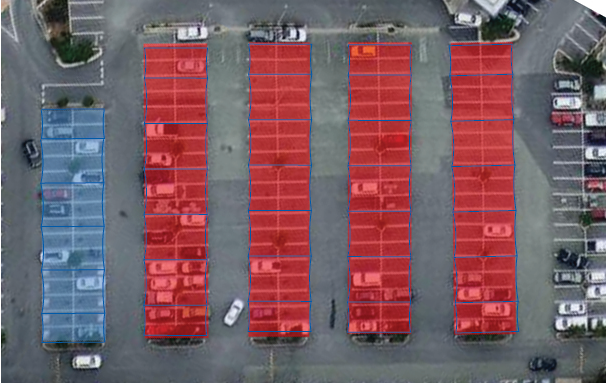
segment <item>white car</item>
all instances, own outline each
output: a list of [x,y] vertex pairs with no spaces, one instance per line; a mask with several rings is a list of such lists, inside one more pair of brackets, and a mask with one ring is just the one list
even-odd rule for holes
[[66,250],[52,251],[48,251],[44,252],[40,251],[40,262],[56,264],[54,263],[64,263],[68,261],[70,254],[70,252]]
[[590,146],[592,147],[587,147],[585,151],[585,156],[586,160],[606,160],[606,146]]
[[170,183],[165,183],[161,184],[149,184],[146,186],[147,194],[147,198],[154,198],[171,197],[175,196],[175,185]]
[[75,147],[75,153],[78,154],[96,154],[100,152],[101,150],[101,143],[98,141],[94,141],[89,140],[85,141],[80,141],[76,142]]
[[606,299],[606,284],[602,285],[591,285],[587,287],[586,295],[587,299]]
[[291,26],[287,26],[280,29],[280,33],[278,35],[278,41],[283,42],[305,42],[307,38],[306,34],[306,30],[303,28],[299,28]]
[[94,171],[80,171],[82,172],[78,172],[73,176],[72,181],[74,183],[103,183],[103,177],[102,172]]
[[355,195],[359,196],[368,195],[377,195],[379,192],[379,184],[376,182],[368,182],[364,183],[351,183],[351,192],[352,196]]
[[581,109],[582,101],[580,97],[553,97],[553,110],[577,110]]
[[146,162],[147,166],[152,167],[156,166],[163,167],[167,167],[171,166],[173,162],[173,158],[171,154],[167,153],[148,153],[146,158]]
[[485,237],[490,237],[507,238],[512,236],[513,230],[512,226],[508,224],[486,224],[483,229],[483,233]]
[[480,27],[483,21],[480,15],[468,13],[461,12],[454,15],[454,24],[472,27]]
[[205,70],[205,62],[201,60],[187,59],[189,60],[179,60],[177,63],[177,71],[181,73],[203,73]]
[[506,8],[502,13],[502,15],[514,21],[514,26],[515,28],[519,27],[524,20],[523,16],[509,8]]
[[181,215],[180,218],[180,222],[182,226],[195,226],[204,227],[206,224],[206,215]]
[[606,283],[606,270],[589,270],[586,275],[586,279],[588,283],[593,284]]
[[229,309],[224,318],[224,324],[231,327],[235,324],[244,308],[244,304],[242,300],[236,298],[231,305]]
[[72,369],[99,369],[102,363],[102,359],[100,355],[76,355],[72,360]]
[[585,316],[579,316],[561,317],[559,316],[555,318],[555,329],[558,331],[565,331],[574,326],[582,327],[587,328],[588,318]]
[[203,26],[192,26],[188,27],[178,28],[177,33],[177,40],[181,41],[204,40],[208,39],[208,29]]
[[567,303],[561,303],[558,308],[558,314],[567,316],[582,315],[586,314],[587,310],[585,303],[581,302],[571,302]]
[[486,303],[482,305],[482,315],[486,317],[506,317],[511,315],[512,310],[511,303]]
[[76,281],[76,286],[78,290],[98,290],[102,289],[103,285],[103,278],[99,276],[94,276],[92,277],[88,277],[78,278]]

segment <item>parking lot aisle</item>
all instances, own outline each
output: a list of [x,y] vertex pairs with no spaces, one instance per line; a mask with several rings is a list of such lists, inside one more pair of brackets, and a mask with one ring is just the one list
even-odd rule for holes
[[250,55],[249,79],[250,83],[249,144],[250,202],[249,206],[250,228],[249,266],[250,280],[249,303],[250,308],[249,327],[249,337],[309,337],[311,332],[311,315],[310,274],[311,252],[309,240],[311,213],[310,188],[311,162],[310,147],[311,109],[310,100],[311,74],[311,45],[299,43],[294,44],[259,44],[249,43]]
[[578,21],[574,25],[568,33],[566,33],[560,42],[558,49],[566,56],[572,59],[581,59],[594,50],[594,49],[606,34],[606,24],[600,20],[587,9]]
[[208,302],[207,223],[207,127],[206,104],[207,74],[207,44],[144,44],[145,70],[145,133],[146,145],[145,168],[145,261],[146,279],[145,310],[145,337],[149,339],[156,338],[208,338],[209,307]]
[[453,203],[454,235],[455,335],[482,333],[514,333],[519,331],[517,319],[518,301],[516,276],[517,254],[515,238],[515,216],[516,210],[514,188],[515,163],[513,149],[513,106],[512,94],[513,82],[511,44],[452,43],[450,47],[451,60],[453,155]]
[[42,343],[105,343],[105,264],[104,240],[105,232],[104,203],[104,109],[64,109],[54,110],[42,109],[42,168],[41,191],[43,216],[41,227],[43,241],[41,255],[43,288],[42,309]]
[[349,243],[348,258],[349,268],[348,333],[353,334],[411,333],[410,320],[410,207],[410,123],[411,43],[349,43],[349,128],[350,140],[349,175]]

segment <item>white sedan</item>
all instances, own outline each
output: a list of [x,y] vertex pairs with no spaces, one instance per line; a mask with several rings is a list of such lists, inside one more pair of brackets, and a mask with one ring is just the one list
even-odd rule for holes
[[581,109],[582,101],[580,97],[553,97],[553,110],[577,110]]
[[513,232],[512,226],[508,224],[486,224],[484,227],[483,233],[485,237],[490,237],[507,238],[511,236]]
[[244,308],[244,304],[242,300],[236,298],[231,305],[229,309],[224,318],[224,324],[231,327],[235,324]]
[[72,369],[99,369],[102,363],[102,359],[100,355],[77,355],[72,360]]
[[589,299],[606,299],[606,285],[592,285],[587,287],[586,296]]
[[208,29],[203,26],[192,26],[190,27],[185,27],[177,29],[177,40],[181,41],[204,40],[208,39]]
[[306,30],[304,28],[300,28],[288,26],[282,28],[278,34],[278,41],[283,42],[305,42],[307,38],[306,34]]
[[585,156],[586,160],[606,160],[606,147],[604,146],[590,146],[592,147],[587,147],[585,151]]
[[78,278],[76,281],[76,285],[78,290],[98,290],[102,289],[103,285],[103,278],[98,276],[94,276],[96,277],[88,277]]
[[568,303],[561,303],[558,308],[558,315],[566,315],[568,316],[573,315],[583,315],[587,312],[587,308],[584,302],[570,302]]
[[189,60],[179,60],[177,63],[177,71],[180,73],[203,73],[205,70],[205,62],[202,60],[187,59]]
[[480,15],[461,12],[454,15],[454,24],[472,27],[479,27],[482,23],[482,19]]
[[88,140],[86,141],[78,141],[75,146],[75,153],[78,154],[96,154],[100,152],[101,148],[101,143],[98,141],[92,141]]

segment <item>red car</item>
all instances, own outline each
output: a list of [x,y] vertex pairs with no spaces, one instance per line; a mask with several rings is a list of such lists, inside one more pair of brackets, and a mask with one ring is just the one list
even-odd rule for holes
[[386,134],[382,136],[382,142],[385,148],[408,148],[409,144],[408,135],[403,134],[399,133],[400,134]]
[[585,186],[586,190],[594,192],[606,192],[606,179],[587,179],[585,182]]
[[594,222],[595,221],[606,221],[606,210],[604,209],[595,209],[591,210],[591,216]]
[[71,191],[68,189],[45,189],[43,192],[44,199],[47,200],[66,200],[71,198]]
[[582,113],[572,113],[552,111],[551,116],[551,121],[553,125],[560,126],[572,126],[577,127],[581,126],[583,121],[583,117]]

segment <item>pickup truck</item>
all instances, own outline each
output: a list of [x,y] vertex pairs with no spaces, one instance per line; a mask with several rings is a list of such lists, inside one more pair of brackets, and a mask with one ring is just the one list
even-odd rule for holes
[[588,240],[587,243],[587,252],[590,253],[606,253],[606,239],[596,239],[594,240]]

